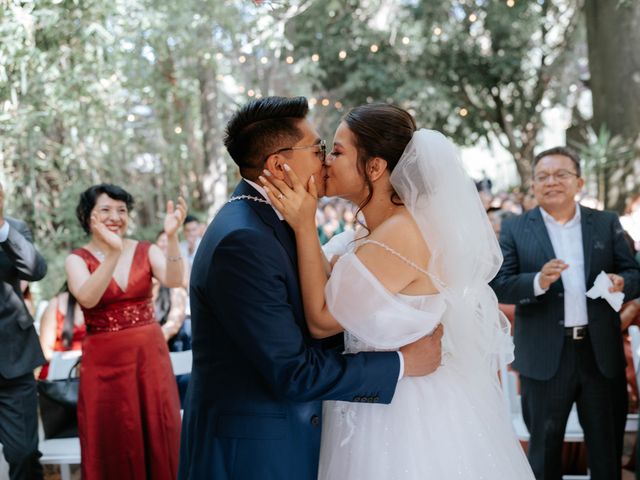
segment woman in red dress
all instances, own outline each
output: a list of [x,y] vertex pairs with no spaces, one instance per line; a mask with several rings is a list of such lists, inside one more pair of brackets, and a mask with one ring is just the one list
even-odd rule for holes
[[134,479],[173,480],[177,476],[180,425],[180,410],[178,394],[167,347],[159,325],[155,319],[151,296],[152,276],[168,287],[182,286],[184,275],[176,233],[186,217],[186,204],[181,197],[175,209],[173,202],[168,202],[164,226],[169,242],[167,256],[149,242],[125,238],[133,199],[124,189],[113,185],[102,184],[91,187],[81,194],[76,216],[91,238],[84,247],[74,250],[67,258],[65,264],[70,292],[75,296],[84,313],[87,335],[83,344],[78,405],[78,423],[82,457],[82,476],[84,480],[105,479],[125,480]]

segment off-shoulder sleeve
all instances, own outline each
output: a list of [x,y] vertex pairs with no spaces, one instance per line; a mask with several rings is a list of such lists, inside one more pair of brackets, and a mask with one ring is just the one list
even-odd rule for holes
[[327,306],[334,317],[344,328],[370,346],[380,349],[394,349],[412,342],[432,332],[438,324],[445,309],[445,301],[441,295],[434,295],[428,299],[424,310],[415,308],[403,302],[386,289],[379,281],[365,266],[354,253],[348,253],[343,255],[334,267],[325,289]]

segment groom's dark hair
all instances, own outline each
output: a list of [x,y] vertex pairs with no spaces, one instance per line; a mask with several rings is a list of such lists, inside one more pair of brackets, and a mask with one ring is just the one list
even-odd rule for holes
[[308,112],[308,103],[306,97],[295,97],[291,98],[272,96],[250,101],[235,113],[226,126],[224,141],[225,146],[230,155],[239,168],[242,176],[249,179],[256,179],[264,167],[264,162],[267,156],[282,148],[290,147],[302,139],[303,134],[298,127],[298,123],[305,118]]

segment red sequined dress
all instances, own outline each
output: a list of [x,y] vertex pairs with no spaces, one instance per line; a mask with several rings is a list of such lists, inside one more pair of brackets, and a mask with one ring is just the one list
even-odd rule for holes
[[[151,294],[152,280],[151,266],[148,257],[150,242],[137,242],[127,285],[123,291],[113,278],[96,307],[83,310],[87,329],[80,371],[80,387],[78,403],[78,421],[82,458],[82,479],[126,480],[133,479],[174,480],[177,475],[180,428],[180,406],[177,388],[170,361],[168,349],[159,325],[155,320]],[[88,250],[81,248],[71,252],[83,258],[92,273],[101,264]]]

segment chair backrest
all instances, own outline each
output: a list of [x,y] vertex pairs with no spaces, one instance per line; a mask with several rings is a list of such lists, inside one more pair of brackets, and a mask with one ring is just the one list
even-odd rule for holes
[[192,363],[193,359],[191,349],[186,351],[178,352],[170,352],[171,363],[173,369],[174,375],[181,375],[190,373],[192,368]]
[[633,363],[634,371],[637,379],[640,365],[640,328],[635,325],[631,325],[628,329],[631,341],[631,347]]
[[69,350],[71,351],[58,352],[54,352],[53,356],[49,364],[49,368],[47,378],[49,380],[64,379],[68,377],[71,370],[78,360],[82,353],[80,350]]
[[507,365],[503,358],[500,362],[500,374],[503,397],[503,399],[507,406],[509,414],[513,414],[520,413],[521,409],[521,404],[517,389],[518,387],[518,377],[516,373],[507,369]]

